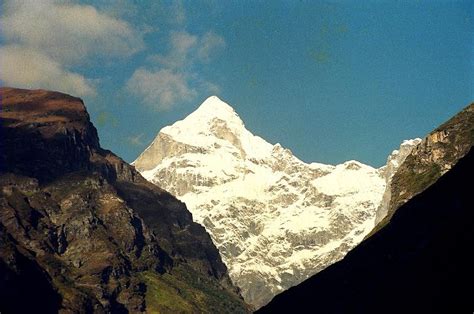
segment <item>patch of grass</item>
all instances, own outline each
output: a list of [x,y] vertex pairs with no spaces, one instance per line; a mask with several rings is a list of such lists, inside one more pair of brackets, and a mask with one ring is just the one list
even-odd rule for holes
[[145,300],[147,313],[186,313],[195,312],[198,310],[180,294],[180,290],[169,280],[171,279],[153,272],[145,272],[141,274],[141,278],[146,284],[147,288]]
[[223,288],[214,281],[198,273],[186,265],[178,265],[172,269],[172,273],[166,273],[162,275],[149,271],[140,274],[140,279],[144,281],[147,287],[146,298],[146,307],[147,313],[248,313],[249,310],[245,303],[235,295]]
[[413,173],[406,177],[406,182],[404,186],[408,191],[412,191],[412,194],[417,194],[423,191],[437,180],[441,175],[441,169],[439,165],[434,163],[429,164],[422,172],[417,174]]

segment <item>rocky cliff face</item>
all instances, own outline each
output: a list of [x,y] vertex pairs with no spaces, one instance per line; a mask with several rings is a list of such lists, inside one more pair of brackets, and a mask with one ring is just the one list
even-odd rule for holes
[[418,138],[411,140],[407,140],[402,143],[399,149],[392,152],[387,159],[386,165],[380,169],[381,173],[384,177],[387,184],[383,195],[382,200],[378,207],[376,212],[375,225],[376,225],[386,216],[388,209],[390,205],[392,186],[392,180],[399,167],[403,164],[408,155],[410,155],[412,151],[422,140]]
[[54,92],[1,88],[0,197],[0,295],[0,309],[1,313],[41,311],[52,312],[133,312],[154,311],[222,312],[230,309],[237,312],[246,312],[248,308],[239,297],[238,290],[232,285],[216,248],[204,228],[194,222],[185,205],[166,192],[149,183],[132,167],[110,152],[101,148],[96,132],[80,99]]
[[[275,297],[268,305],[261,309],[258,313],[277,313],[317,311],[324,313],[470,313],[474,308],[474,303],[471,290],[466,288],[472,283],[474,258],[468,248],[474,246],[474,205],[472,191],[472,176],[474,172],[474,151],[471,144],[471,150],[433,184],[425,190],[412,198],[395,212],[391,221],[378,232],[347,254],[343,260],[331,266],[297,286],[290,289]],[[465,131],[458,128],[458,134]]]
[[390,197],[378,208],[376,221],[379,225],[376,230],[386,224],[391,218],[396,209],[402,205],[414,196],[426,189],[456,164],[459,159],[465,156],[474,143],[474,104],[471,104],[445,123],[433,131],[427,136],[417,145],[413,149],[392,177],[389,191],[387,191]]
[[392,163],[381,169],[376,169],[353,160],[335,166],[316,163],[306,164],[297,158],[280,144],[272,145],[249,132],[235,111],[227,104],[214,96],[208,99],[193,113],[183,120],[162,129],[151,144],[137,159],[134,164],[144,177],[170,192],[186,203],[196,219],[210,234],[230,272],[231,279],[241,288],[245,300],[257,307],[264,305],[276,294],[300,282],[343,257],[349,250],[359,243],[374,226],[375,213],[385,191],[386,181],[398,167],[396,160],[401,160],[416,141],[411,141],[402,145],[400,152],[394,152]]

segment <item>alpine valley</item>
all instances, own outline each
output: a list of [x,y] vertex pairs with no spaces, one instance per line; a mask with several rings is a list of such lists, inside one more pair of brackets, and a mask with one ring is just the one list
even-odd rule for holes
[[247,130],[243,122],[233,108],[213,95],[203,102],[198,109],[184,119],[162,129],[151,144],[133,163],[145,178],[173,194],[187,205],[195,220],[206,228],[228,268],[231,279],[241,289],[244,300],[258,308],[266,304],[277,294],[299,283],[344,257],[346,253],[362,241],[367,234],[374,228],[377,210],[381,214],[384,209],[377,209],[390,199],[390,183],[399,166],[421,140],[417,139],[406,141],[388,157],[387,166],[377,169],[353,160],[337,165],[329,165],[317,163],[304,163],[279,144],[271,144]]
[[58,92],[1,87],[0,95],[0,313],[248,313],[254,310],[271,313],[288,312],[353,313],[451,313],[472,312],[474,306],[468,286],[472,281],[473,212],[472,189],[474,130],[474,103],[421,139],[406,140],[388,156],[386,165],[377,169],[353,160],[337,165],[303,162],[279,144],[273,145],[249,132],[233,108],[215,96],[210,97],[186,118],[162,129],[146,150],[130,165],[100,145],[97,132],[81,99]]

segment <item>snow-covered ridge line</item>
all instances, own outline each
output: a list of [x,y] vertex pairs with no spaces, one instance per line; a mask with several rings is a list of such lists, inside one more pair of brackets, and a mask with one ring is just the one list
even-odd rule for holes
[[[134,163],[137,168],[147,179],[172,193],[187,204],[196,221],[203,225],[210,234],[230,272],[231,279],[241,288],[246,301],[258,307],[264,305],[276,294],[300,282],[343,257],[353,247],[359,243],[374,226],[375,214],[385,190],[387,178],[399,165],[394,163],[388,166],[377,169],[354,160],[347,161],[338,165],[328,165],[317,163],[307,164],[297,158],[287,149],[278,144],[273,145],[248,131],[239,116],[228,104],[214,96],[207,99],[199,108],[184,119],[162,129],[151,144]],[[402,150],[414,143],[403,143]]]

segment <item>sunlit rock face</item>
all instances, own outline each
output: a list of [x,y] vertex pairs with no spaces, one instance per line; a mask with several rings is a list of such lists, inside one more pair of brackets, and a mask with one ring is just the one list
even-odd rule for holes
[[387,214],[390,203],[391,197],[391,191],[392,179],[399,167],[405,160],[412,151],[422,140],[418,138],[411,140],[407,140],[402,143],[399,149],[392,152],[387,159],[387,163],[385,167],[380,168],[380,170],[386,180],[387,184],[382,200],[377,210],[376,215],[375,224],[377,225]]
[[[384,196],[384,200],[378,210],[376,216],[377,230],[388,223],[397,209],[412,198],[426,189],[454,166],[461,158],[467,154],[474,142],[474,104],[470,104],[453,117],[428,134],[423,140],[417,139],[416,145],[411,148],[409,153],[407,154],[400,150],[403,158],[403,163],[398,162],[397,170],[392,172],[389,186],[386,191]],[[391,161],[389,157],[387,169]]]

